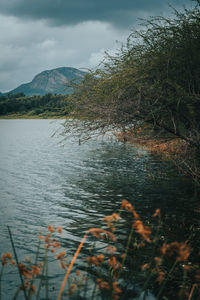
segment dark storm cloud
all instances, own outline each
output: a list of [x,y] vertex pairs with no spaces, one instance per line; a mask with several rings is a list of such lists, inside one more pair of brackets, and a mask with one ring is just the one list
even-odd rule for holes
[[115,41],[125,42],[132,29],[137,28],[137,18],[147,18],[152,15],[161,15],[170,16],[171,10],[168,6],[168,2],[173,6],[179,10],[184,4],[189,8],[195,3],[189,0],[0,0],[0,91],[8,91],[25,82],[31,81],[34,76],[41,71],[63,66],[68,66],[80,68],[95,68],[104,57],[104,51],[114,54],[119,46]]
[[54,25],[71,25],[86,21],[95,21],[93,20],[108,22],[120,26],[125,26],[133,23],[133,18],[139,16],[144,12],[148,12],[148,14],[155,13],[165,10],[168,6],[168,2],[177,7],[189,2],[185,0],[152,0],[154,1],[146,0],[74,0],[4,0],[0,0],[0,11],[2,14],[11,15],[23,18],[41,19],[45,19]]

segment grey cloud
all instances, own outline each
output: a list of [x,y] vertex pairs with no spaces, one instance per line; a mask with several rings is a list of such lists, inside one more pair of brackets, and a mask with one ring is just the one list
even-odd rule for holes
[[48,21],[53,25],[71,25],[87,21],[92,21],[96,20],[111,23],[116,26],[125,26],[133,24],[134,22],[133,18],[140,16],[144,12],[148,12],[148,14],[154,14],[160,11],[167,9],[169,1],[175,7],[185,4],[188,4],[188,0],[152,0],[154,1],[146,0],[74,0],[73,1],[65,0],[1,0],[0,5],[0,12],[4,14],[31,19],[44,19]]
[[44,70],[64,66],[68,66],[80,68],[95,67],[99,62],[103,56],[104,50],[116,48],[115,40],[125,41],[129,31],[117,29],[107,23],[97,22],[86,22],[72,26],[50,27],[43,21],[27,21],[13,17],[9,17],[0,15],[0,50],[0,91],[8,91],[18,86],[19,84],[31,81],[36,74]]
[[119,46],[115,41],[124,42],[129,34],[131,29],[135,28],[136,20],[139,17],[147,18],[151,15],[165,14],[169,15],[168,1],[177,8],[184,4],[193,3],[187,0],[78,0],[0,0],[0,91],[8,91],[23,83],[30,81],[38,73],[44,70],[64,66],[70,66],[80,68],[84,67],[88,68],[95,67],[100,62],[104,55],[104,50],[109,50],[115,52]]

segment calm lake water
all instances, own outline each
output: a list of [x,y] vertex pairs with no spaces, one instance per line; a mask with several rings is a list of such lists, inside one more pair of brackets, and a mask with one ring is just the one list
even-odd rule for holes
[[[181,176],[171,163],[160,159],[137,147],[122,144],[116,141],[107,138],[89,141],[79,146],[77,141],[66,140],[64,146],[58,142],[62,139],[51,136],[61,125],[64,121],[39,120],[0,120],[0,253],[12,250],[8,235],[7,224],[11,228],[19,258],[22,259],[28,255],[33,256],[37,245],[38,234],[41,230],[45,231],[48,225],[63,226],[62,246],[67,249],[68,256],[73,254],[85,231],[91,227],[99,227],[101,220],[105,215],[109,215],[120,207],[121,200],[126,199],[133,203],[138,213],[145,218],[150,217],[156,208],[161,207],[164,222],[171,225],[168,235],[172,239],[187,240],[190,225],[199,221],[198,206],[199,193],[190,181]],[[52,255],[50,261],[50,289],[55,289],[55,296],[59,286],[64,274],[60,269],[54,255]],[[14,292],[16,273],[14,268],[8,270],[3,283],[3,299],[11,299]]]

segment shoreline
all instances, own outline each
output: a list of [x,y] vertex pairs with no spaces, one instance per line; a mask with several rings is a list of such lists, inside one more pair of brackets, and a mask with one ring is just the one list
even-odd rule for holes
[[117,139],[123,142],[126,141],[129,145],[133,144],[143,148],[146,150],[150,151],[151,153],[156,155],[160,155],[164,158],[176,160],[176,159],[180,159],[183,154],[184,156],[184,153],[185,141],[182,140],[178,138],[170,137],[152,137],[148,135],[139,135],[135,136],[135,134],[131,132],[126,132],[124,136],[122,133],[116,135]]
[[38,115],[34,116],[36,115],[17,115],[13,114],[13,115],[0,116],[0,120],[13,120],[22,119],[26,120],[27,118],[27,120],[32,119],[30,120],[43,119],[66,119],[69,117],[57,116],[52,116]]

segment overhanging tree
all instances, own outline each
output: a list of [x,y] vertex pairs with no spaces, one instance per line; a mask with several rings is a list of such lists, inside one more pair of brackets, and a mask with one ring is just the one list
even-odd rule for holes
[[[199,149],[200,145],[200,51],[200,11],[198,3],[191,11],[186,9],[181,13],[174,10],[174,18],[157,17],[143,22],[142,30],[131,33],[125,45],[113,56],[106,55],[101,67],[90,73],[76,86],[76,91],[71,97],[72,113],[71,115],[74,119],[74,129],[77,129],[77,120],[81,118],[83,122],[78,122],[82,129],[78,125],[78,132],[88,133],[99,128],[102,133],[111,128],[116,129],[136,128],[144,123],[150,124],[158,130],[167,132],[186,141],[190,145]],[[66,124],[66,131],[73,129],[72,123],[68,129]]]

